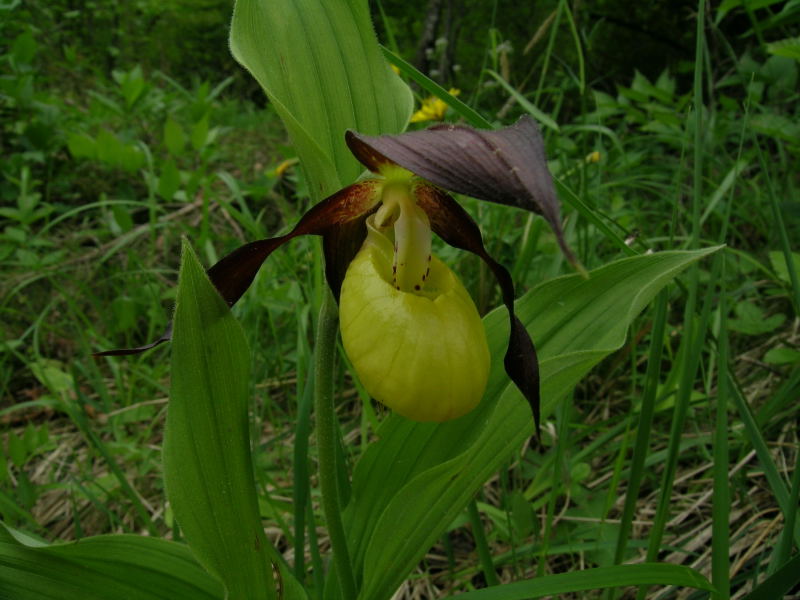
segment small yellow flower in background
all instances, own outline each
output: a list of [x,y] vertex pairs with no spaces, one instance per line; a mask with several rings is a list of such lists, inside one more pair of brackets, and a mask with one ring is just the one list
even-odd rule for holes
[[601,153],[598,151],[594,151],[590,153],[585,157],[585,162],[588,164],[592,163],[596,163],[600,161],[601,159]]
[[[443,121],[448,106],[444,101],[439,98],[431,95],[430,97],[423,99],[421,108],[412,115],[410,122],[412,123],[428,121]],[[460,93],[460,89],[450,88],[449,93],[453,96],[458,96]]]
[[299,159],[295,157],[295,158],[286,159],[277,165],[269,174],[274,177],[278,177],[279,178],[285,175],[287,171],[297,164],[299,163]]

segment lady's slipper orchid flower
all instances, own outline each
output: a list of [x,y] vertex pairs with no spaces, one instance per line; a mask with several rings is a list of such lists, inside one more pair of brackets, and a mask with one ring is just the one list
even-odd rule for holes
[[[557,202],[538,127],[526,116],[513,126],[496,131],[476,130],[466,126],[444,125],[397,135],[369,136],[347,131],[346,142],[353,155],[376,175],[350,185],[311,208],[288,234],[245,244],[208,269],[208,276],[230,306],[248,289],[263,262],[278,247],[299,235],[322,235],[328,283],[339,302],[344,347],[363,384],[373,397],[406,417],[422,421],[443,421],[466,414],[481,400],[488,376],[489,356],[483,325],[472,301],[457,277],[431,253],[432,232],[450,245],[478,254],[497,278],[510,319],[510,339],[504,362],[506,371],[529,402],[537,425],[539,420],[539,376],[534,344],[514,312],[514,288],[509,272],[486,252],[478,225],[445,190],[541,213],[551,226],[564,253],[573,264],[577,263],[563,239]],[[171,338],[170,329],[157,342],[137,348],[107,351],[100,355],[131,354],[151,348]]]

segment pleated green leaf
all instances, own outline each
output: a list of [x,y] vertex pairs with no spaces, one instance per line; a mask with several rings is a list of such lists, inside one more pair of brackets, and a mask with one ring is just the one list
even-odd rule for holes
[[153,600],[222,600],[223,589],[219,582],[205,572],[185,545],[155,538],[131,535],[108,535],[86,538],[77,542],[46,546],[0,526],[0,597],[4,600]]
[[[489,477],[533,434],[533,425],[528,406],[504,374],[502,360],[508,333],[507,317],[499,309],[484,319],[493,362],[486,394],[478,409],[462,418],[443,424],[421,424],[393,415],[383,423],[378,433],[379,440],[365,452],[354,473],[351,504],[346,509],[345,522],[357,574],[361,579],[361,599],[378,600],[389,597],[443,531]],[[588,281],[579,275],[561,277],[538,286],[517,302],[517,314],[531,333],[539,353],[542,382],[542,414],[545,418],[595,364],[623,345],[628,325],[656,293],[686,266],[717,249],[713,248],[694,252],[669,252],[623,259],[593,271]]]
[[271,548],[265,536],[259,514],[250,450],[248,419],[248,403],[250,379],[250,359],[244,333],[224,301],[210,282],[188,242],[184,243],[177,295],[172,348],[171,387],[163,451],[166,491],[176,519],[198,561],[225,585],[231,599],[277,598],[276,585],[272,573]]
[[318,200],[355,180],[362,169],[344,145],[344,132],[350,128],[366,134],[398,133],[407,125],[412,109],[412,97],[409,89],[389,67],[382,55],[371,21],[366,0],[237,0],[231,30],[230,42],[233,55],[259,82],[286,126],[310,183],[312,198]]
[[458,595],[457,598],[465,600],[524,600],[584,591],[628,586],[649,585],[667,585],[693,588],[712,592],[714,588],[704,576],[691,568],[679,565],[655,563],[644,564],[612,566],[540,577],[532,580],[512,583]]

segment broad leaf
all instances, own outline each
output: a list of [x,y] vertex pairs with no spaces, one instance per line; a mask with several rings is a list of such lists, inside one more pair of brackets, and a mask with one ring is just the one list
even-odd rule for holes
[[155,538],[130,535],[108,535],[86,538],[76,542],[46,546],[0,525],[0,598],[18,600],[119,600],[222,600],[223,587],[199,565],[185,545]]
[[265,536],[259,513],[250,450],[248,419],[248,404],[250,380],[250,359],[244,333],[223,299],[212,285],[189,245],[185,241],[177,295],[172,351],[171,388],[163,452],[166,489],[176,518],[193,552],[204,567],[223,582],[231,598],[276,598],[277,585],[272,574],[275,553]]
[[[508,334],[507,318],[502,309],[487,315],[485,322],[493,363],[486,394],[478,409],[458,420],[436,425],[415,423],[392,414],[378,430],[379,441],[366,450],[354,473],[352,500],[344,513],[353,559],[362,582],[360,598],[374,600],[390,597],[400,583],[484,482],[509,458],[534,431],[527,404],[505,375],[501,359]],[[661,288],[690,263],[717,250],[713,248],[694,252],[668,252],[624,259],[595,270],[587,281],[579,275],[567,276],[541,284],[517,302],[517,314],[532,335],[539,352],[542,381],[542,417],[546,417],[593,365],[623,345],[628,325]]]
[[315,202],[354,181],[362,170],[344,145],[344,130],[353,129],[370,134],[399,132],[406,126],[413,106],[410,90],[388,66],[383,57],[374,32],[366,0],[237,0],[231,30],[231,49],[235,57],[260,83],[288,130],[310,183],[311,194]]
[[788,57],[800,62],[800,36],[792,38],[788,38],[780,40],[767,44],[767,51],[774,55]]
[[[770,262],[775,273],[779,280],[790,285],[792,284],[789,267],[783,252],[777,251],[772,251],[768,253]],[[800,273],[800,253],[791,252],[793,268],[796,273]]]

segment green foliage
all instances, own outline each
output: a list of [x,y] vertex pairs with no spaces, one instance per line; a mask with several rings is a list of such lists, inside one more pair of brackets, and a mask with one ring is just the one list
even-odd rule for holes
[[[529,597],[615,585],[674,584],[707,589],[710,576],[719,597],[773,598],[796,586],[797,431],[800,352],[796,336],[800,232],[796,2],[731,0],[710,7],[707,62],[693,60],[695,2],[629,5],[610,1],[579,5],[555,0],[528,5],[440,3],[442,11],[425,65],[416,59],[429,2],[381,1],[371,18],[409,83],[450,103],[445,120],[507,124],[526,112],[540,120],[564,209],[567,237],[593,275],[587,282],[570,273],[540,217],[463,200],[486,234],[487,247],[515,276],[522,314],[541,352],[547,418],[540,449],[526,448],[530,419],[495,358],[490,391],[477,412],[447,426],[416,425],[375,408],[337,353],[333,464],[353,571],[363,598],[388,597],[416,566],[404,585],[420,596]],[[184,235],[208,264],[244,242],[284,232],[316,197],[358,176],[360,169],[340,144],[343,127],[379,133],[401,130],[410,111],[409,96],[369,41],[369,52],[350,47],[373,39],[369,16],[361,3],[335,3],[329,20],[312,11],[285,13],[348,44],[317,56],[292,27],[268,29],[262,21],[277,4],[245,4],[256,26],[237,15],[238,56],[272,95],[269,101],[225,49],[233,4],[225,0],[144,0],[128,3],[31,0],[0,5],[0,153],[0,517],[53,543],[0,528],[1,596],[11,584],[15,598],[62,597],[222,597],[222,586],[197,563],[221,572],[228,587],[253,585],[270,594],[268,563],[278,566],[286,597],[336,597],[337,584],[314,474],[320,451],[309,435],[316,423],[311,406],[315,317],[324,293],[322,258],[316,244],[300,239],[276,252],[235,310],[243,331],[214,297],[194,255],[186,253],[179,289],[175,287]],[[200,368],[169,369],[164,348],[140,358],[92,360],[91,351],[145,343],[161,334],[176,299],[185,309],[198,299],[237,338],[220,384],[201,385]],[[499,304],[499,293],[477,260],[447,246],[435,250],[462,278],[484,313]],[[670,251],[689,247],[695,234],[703,247],[728,245],[662,291],[653,310],[644,303],[695,255]],[[614,565],[644,555],[654,513],[665,523],[658,556],[684,565]],[[172,351],[197,362],[224,353],[225,343],[183,346]],[[163,486],[161,454],[170,376],[181,400],[171,400]],[[486,316],[496,358],[501,353],[504,314]],[[700,117],[689,77],[702,65]],[[192,323],[185,342],[218,334]],[[459,86],[461,106],[442,91]],[[476,591],[498,578],[512,585]],[[204,486],[202,476],[236,486]],[[293,67],[274,69],[276,52]],[[210,427],[228,419],[232,434]],[[279,119],[289,119],[290,146]],[[477,497],[473,518],[462,510]]]
[[249,354],[244,334],[225,303],[208,280],[191,247],[185,242],[177,295],[172,352],[172,374],[169,409],[164,440],[164,474],[168,497],[180,526],[199,561],[206,569],[224,583],[228,594],[235,598],[276,598],[267,541],[260,523],[254,483],[247,422],[249,381]]
[[[412,422],[392,414],[377,431],[380,441],[372,445],[356,466],[353,478],[353,499],[345,519],[357,565],[363,561],[363,586],[360,598],[388,598],[433,541],[437,539],[491,473],[507,461],[531,433],[527,406],[505,376],[500,358],[505,350],[507,331],[502,325],[504,317],[497,311],[487,316],[486,326],[494,364],[484,399],[477,409],[461,419],[435,426]],[[592,273],[587,281],[577,274],[549,282],[535,288],[517,303],[518,315],[537,339],[542,375],[543,415],[548,415],[594,364],[622,344],[628,323],[666,282],[689,263],[706,253],[666,253],[623,260]]]
[[320,200],[353,181],[363,169],[345,147],[343,132],[350,128],[370,135],[401,132],[407,122],[412,108],[409,89],[388,67],[379,50],[364,2],[339,0],[334,4],[292,1],[268,3],[243,0],[237,2],[231,29],[231,49],[235,57],[259,82],[285,124],[303,164],[313,200]]
[[782,56],[795,59],[796,61],[800,61],[800,37],[793,38],[789,38],[770,43],[767,47],[767,49],[770,53],[778,56]]
[[138,600],[222,599],[223,595],[218,582],[201,569],[186,547],[180,544],[143,536],[121,535],[97,536],[71,544],[49,545],[0,524],[0,564],[3,568],[1,593],[6,597],[18,600],[39,600],[46,598],[101,600],[105,598],[122,597]]

